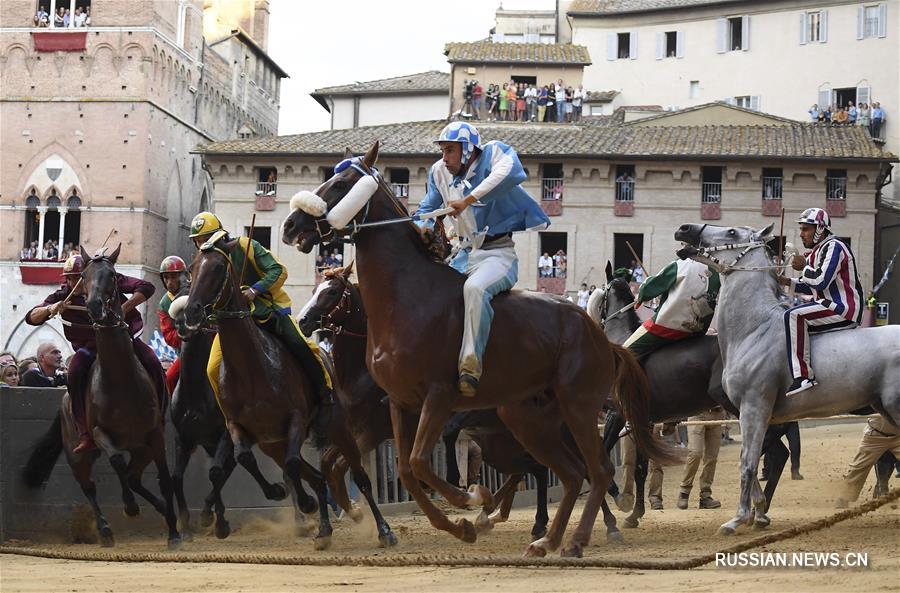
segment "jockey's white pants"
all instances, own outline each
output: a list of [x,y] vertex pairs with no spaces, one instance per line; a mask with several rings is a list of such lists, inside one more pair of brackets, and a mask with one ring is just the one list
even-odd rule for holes
[[822,303],[816,301],[792,307],[784,312],[784,318],[789,364],[790,370],[794,378],[805,377],[809,379],[814,379],[814,373],[810,365],[810,333],[821,333],[855,327],[855,321],[849,320],[826,305],[835,305],[826,300]]
[[464,286],[464,328],[458,366],[460,374],[467,374],[477,378],[481,377],[483,356],[489,336],[492,319],[494,314],[491,301],[494,296],[513,287],[518,279],[518,263],[512,238],[508,238],[495,241],[480,249],[472,251],[463,250],[453,259],[452,266],[468,276]]

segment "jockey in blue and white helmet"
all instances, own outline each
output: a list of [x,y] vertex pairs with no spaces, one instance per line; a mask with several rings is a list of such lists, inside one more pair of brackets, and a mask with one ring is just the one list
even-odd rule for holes
[[[483,142],[477,128],[466,122],[452,122],[445,127],[435,141],[441,148],[442,158],[431,167],[428,180],[428,191],[415,214],[424,214],[445,207],[453,208],[454,225],[462,245],[450,265],[468,277],[463,288],[465,314],[462,343],[458,363],[460,392],[467,397],[474,396],[482,371],[481,362],[488,338],[493,312],[490,301],[496,294],[511,289],[517,280],[518,263],[512,237],[513,232],[548,227],[549,219],[538,204],[519,186],[528,177],[514,149],[499,141]],[[423,228],[431,221],[420,223]]]
[[795,255],[790,262],[793,269],[802,272],[800,277],[795,279],[778,276],[779,283],[787,287],[790,294],[798,293],[812,296],[814,300],[788,309],[783,315],[788,345],[788,364],[794,380],[786,392],[789,397],[813,387],[817,384],[814,373],[810,365],[810,334],[855,327],[860,323],[864,305],[862,288],[858,277],[856,261],[848,245],[833,234],[830,229],[831,223],[828,213],[821,208],[807,208],[796,221],[800,226],[800,234],[804,247],[811,250],[804,256]]

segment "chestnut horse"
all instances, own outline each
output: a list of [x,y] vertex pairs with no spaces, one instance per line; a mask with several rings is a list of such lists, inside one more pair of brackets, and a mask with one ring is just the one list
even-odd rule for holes
[[[124,322],[114,265],[121,249],[121,243],[111,255],[91,258],[82,248],[82,257],[85,264],[82,276],[85,292],[84,300],[96,335],[96,359],[91,368],[84,394],[87,413],[87,423],[100,450],[72,453],[79,436],[75,428],[68,393],[64,396],[61,408],[48,432],[38,441],[23,471],[26,485],[33,488],[45,483],[62,449],[74,475],[93,510],[101,545],[114,546],[113,533],[97,502],[95,484],[91,478],[91,469],[101,450],[106,453],[120,481],[126,516],[136,516],[140,511],[132,492],[137,492],[165,517],[168,529],[168,548],[177,549],[181,543],[173,501],[173,485],[167,464],[161,403],[152,380],[134,353],[129,328]],[[156,465],[163,502],[141,485],[142,472],[152,460]],[[126,462],[126,451],[131,459]]]
[[[647,404],[647,381],[630,352],[610,343],[585,312],[573,304],[541,294],[516,291],[498,296],[493,302],[495,314],[484,360],[485,370],[475,398],[463,398],[457,389],[457,361],[463,325],[462,288],[466,278],[451,268],[431,261],[415,227],[407,222],[360,227],[357,223],[375,223],[404,218],[406,211],[374,168],[378,153],[377,141],[365,155],[321,185],[314,196],[325,207],[314,214],[296,208],[283,223],[283,241],[308,254],[317,243],[332,238],[337,232],[324,217],[362,180],[368,203],[356,205],[363,192],[356,191],[346,205],[358,220],[353,224],[361,296],[368,314],[367,365],[375,380],[390,396],[394,434],[399,453],[399,473],[405,486],[434,526],[470,543],[476,540],[475,528],[466,518],[453,523],[435,506],[419,484],[420,479],[456,507],[492,502],[484,486],[468,493],[440,478],[430,465],[431,452],[454,410],[497,408],[499,416],[532,455],[559,475],[565,492],[547,535],[527,546],[526,555],[542,556],[560,546],[586,471],[592,486],[577,528],[563,554],[578,556],[590,540],[592,528],[614,470],[598,433],[597,419],[607,395],[614,390],[636,428],[635,437],[638,447],[664,464],[678,460],[675,451],[652,439]],[[548,445],[538,436],[545,417],[530,404],[535,394],[550,391],[581,455],[581,460],[558,440]]]

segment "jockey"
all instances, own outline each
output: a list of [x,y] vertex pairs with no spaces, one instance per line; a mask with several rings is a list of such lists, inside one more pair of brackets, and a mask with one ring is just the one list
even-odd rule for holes
[[[314,341],[304,336],[291,315],[291,300],[282,287],[287,277],[287,270],[272,253],[255,240],[240,236],[240,246],[231,251],[230,256],[233,270],[242,271],[245,254],[249,252],[249,261],[244,273],[247,284],[242,284],[242,292],[250,307],[253,319],[259,327],[276,336],[298,361],[317,392],[320,404],[330,406],[333,402],[331,378],[322,361],[318,346]],[[190,237],[198,248],[218,232],[223,233],[223,238],[229,238],[218,218],[210,212],[201,212],[192,220]],[[219,394],[218,385],[219,373],[222,357],[219,336],[215,335],[207,368],[208,379],[218,400]],[[321,433],[326,421],[325,414],[317,414],[317,428]]]
[[674,261],[657,274],[649,277],[641,285],[633,307],[637,310],[644,302],[660,296],[660,305],[652,318],[648,319],[622,344],[640,358],[672,342],[707,333],[712,320],[720,286],[720,275],[705,264],[689,259]]
[[[160,301],[157,312],[161,331],[166,343],[173,348],[180,351],[182,344],[173,320],[169,314],[169,308],[182,288],[182,279],[186,271],[186,264],[180,257],[172,255],[165,258],[161,263],[159,271],[162,282],[167,291]],[[166,384],[169,395],[173,394],[180,375],[180,356],[174,362],[166,372]]]
[[[79,453],[97,448],[92,436],[88,429],[84,392],[96,354],[95,336],[91,320],[85,308],[84,289],[79,282],[83,267],[81,255],[74,255],[65,262],[63,272],[65,283],[46,298],[42,304],[31,309],[25,316],[25,321],[30,325],[41,325],[58,313],[67,324],[63,324],[64,334],[75,351],[68,367],[68,387],[74,420],[81,439],[72,452]],[[152,283],[117,273],[117,280],[124,319],[132,336],[136,336],[143,327],[143,321],[136,307],[153,295],[155,288]],[[165,379],[162,367],[152,349],[138,338],[133,337],[134,353],[147,371],[156,389],[162,406],[165,400]],[[74,295],[67,304],[63,302],[74,290]],[[125,294],[132,294],[131,298],[126,299]]]
[[817,385],[810,362],[809,334],[855,327],[860,323],[864,307],[862,287],[858,278],[855,259],[849,247],[830,232],[830,218],[826,211],[819,208],[807,208],[798,219],[803,246],[811,250],[805,256],[795,255],[790,263],[794,269],[803,273],[795,279],[778,276],[779,284],[787,287],[790,295],[798,293],[812,296],[814,301],[793,307],[784,312],[784,320],[787,339],[789,368],[793,377],[793,382],[785,395],[791,396]]
[[[458,362],[459,379],[458,388],[463,396],[474,397],[482,371],[481,360],[488,340],[493,312],[490,301],[497,294],[511,289],[518,279],[518,262],[512,237],[513,232],[549,227],[549,219],[540,207],[520,186],[527,176],[516,153],[510,146],[498,141],[481,144],[479,132],[470,123],[454,121],[445,127],[437,140],[443,156],[431,167],[428,180],[428,191],[415,214],[424,214],[446,206],[454,209],[454,224],[462,245],[450,265],[468,277],[463,290],[465,315],[462,344]],[[423,239],[428,241],[432,220],[422,224]]]

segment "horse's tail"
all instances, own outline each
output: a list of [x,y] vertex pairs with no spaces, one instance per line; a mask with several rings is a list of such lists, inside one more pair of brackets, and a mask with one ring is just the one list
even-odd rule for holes
[[603,318],[602,320],[601,303],[603,296],[603,289],[595,289],[589,297],[586,311],[591,318],[598,326],[602,326]]
[[627,349],[610,342],[610,346],[616,359],[616,374],[613,386],[613,390],[624,412],[626,419],[631,423],[631,431],[638,449],[648,457],[661,465],[674,465],[684,463],[684,455],[682,451],[667,443],[653,437],[649,408],[650,383],[647,377],[634,355]]
[[36,442],[25,466],[21,473],[27,488],[36,489],[45,485],[63,448],[63,440],[61,428],[62,418],[61,409],[56,415],[50,427],[42,437]]

